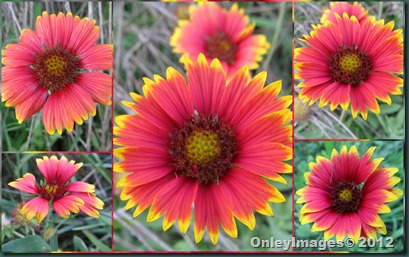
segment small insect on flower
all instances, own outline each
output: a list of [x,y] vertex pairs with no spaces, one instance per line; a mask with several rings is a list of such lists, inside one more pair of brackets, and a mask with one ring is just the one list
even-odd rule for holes
[[20,210],[21,215],[25,215],[29,221],[35,216],[39,224],[47,215],[50,209],[50,205],[54,206],[54,211],[63,218],[68,218],[71,212],[76,214],[80,211],[87,215],[96,218],[100,217],[98,210],[102,210],[104,203],[94,195],[95,186],[81,181],[70,182],[71,179],[82,165],[82,163],[76,163],[73,161],[68,161],[64,156],[59,160],[55,155],[50,158],[46,156],[41,159],[36,160],[38,168],[46,180],[41,182],[38,186],[34,175],[30,173],[26,173],[23,177],[9,183],[8,185],[28,194],[36,195],[36,197],[26,202]]
[[[2,80],[2,100],[7,107],[16,106],[16,119],[21,123],[32,116],[43,108],[42,117],[45,129],[50,134],[54,134],[56,129],[60,135],[64,127],[71,132],[74,126],[74,122],[81,125],[83,121],[88,119],[88,115],[96,115],[96,107],[94,102],[104,105],[111,105],[112,77],[100,71],[112,68],[113,64],[113,46],[109,44],[96,44],[100,34],[100,28],[95,25],[95,20],[91,21],[87,18],[81,19],[77,16],[73,17],[71,13],[65,14],[61,13],[57,15],[45,12],[36,19],[36,30],[24,29],[17,44],[8,44],[2,52],[3,57]],[[101,70],[87,72],[86,69]]]

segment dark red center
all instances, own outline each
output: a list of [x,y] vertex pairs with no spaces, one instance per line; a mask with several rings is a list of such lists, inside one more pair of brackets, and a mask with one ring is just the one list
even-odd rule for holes
[[217,58],[221,61],[228,62],[226,63],[230,64],[234,63],[236,56],[237,49],[237,45],[234,43],[232,41],[227,35],[222,32],[217,32],[214,36],[206,38],[206,44],[205,48],[206,56],[212,58]]
[[348,213],[355,212],[358,210],[361,200],[362,196],[360,187],[351,182],[340,182],[336,184],[332,190],[331,197],[332,206],[331,206],[333,210],[339,213]]
[[237,152],[237,138],[231,127],[217,118],[212,116],[208,118],[198,117],[194,116],[186,120],[185,123],[172,134],[169,149],[171,164],[174,168],[175,173],[179,176],[185,176],[197,179],[201,183],[207,183],[210,181],[217,183],[219,179],[225,175],[227,171],[231,168],[233,160]]
[[371,60],[366,52],[361,50],[355,46],[346,48],[345,46],[339,48],[337,52],[329,59],[330,67],[330,72],[335,81],[340,82],[344,84],[350,84],[351,86],[355,86],[363,83],[363,82],[370,73],[371,64]]
[[42,86],[47,87],[51,91],[60,90],[67,86],[67,85],[75,83],[79,74],[79,65],[77,56],[76,56],[68,50],[57,47],[58,48],[47,48],[41,53],[37,55],[37,59],[35,64],[33,67],[36,72],[37,78]]
[[66,195],[67,191],[65,185],[58,185],[58,183],[51,183],[53,184],[48,184],[41,186],[40,187],[40,196],[48,201],[54,202],[60,199],[64,196]]

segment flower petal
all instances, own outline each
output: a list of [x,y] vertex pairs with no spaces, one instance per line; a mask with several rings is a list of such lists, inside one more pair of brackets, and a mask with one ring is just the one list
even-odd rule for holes
[[237,237],[237,229],[230,205],[227,199],[221,198],[222,193],[218,185],[214,183],[208,183],[207,185],[199,184],[199,186],[194,204],[194,212],[195,218],[194,229],[195,241],[200,242],[203,236],[205,227],[207,226],[211,241],[216,244],[218,240],[218,235],[219,231],[218,222],[219,221],[224,230],[232,237]]
[[172,180],[156,195],[151,208],[148,214],[147,221],[149,222],[155,220],[165,213],[163,224],[163,230],[166,231],[178,218],[179,229],[185,234],[189,226],[192,212],[192,205],[196,197],[196,193],[198,188],[198,184],[196,180],[184,177],[180,177]]
[[85,204],[83,200],[78,197],[71,194],[67,195],[60,199],[52,203],[55,211],[60,217],[64,218],[68,218],[71,212],[74,213],[78,213],[79,211],[79,207]]
[[22,178],[19,178],[12,182],[8,183],[8,185],[17,189],[23,192],[31,194],[36,194],[40,193],[40,189],[36,184],[35,176],[30,173],[25,173]]
[[42,220],[46,217],[49,211],[49,202],[40,196],[30,200],[25,204],[24,205],[20,211],[21,214],[23,215],[27,213],[27,220],[31,220],[35,215],[36,217],[37,223],[40,224]]

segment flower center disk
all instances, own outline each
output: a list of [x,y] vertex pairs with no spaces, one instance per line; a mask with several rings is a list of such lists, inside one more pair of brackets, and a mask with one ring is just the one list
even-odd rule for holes
[[363,82],[370,73],[371,61],[366,52],[360,50],[356,47],[341,47],[334,55],[333,57],[329,58],[330,66],[330,73],[333,77],[335,81],[340,82],[344,84],[349,84],[355,86],[363,83]]
[[65,186],[63,186],[56,184],[47,184],[41,187],[40,188],[40,196],[48,201],[50,201],[54,202],[62,198],[67,192],[67,191],[65,188]]
[[356,212],[358,209],[362,198],[361,189],[356,185],[350,182],[341,182],[335,186],[331,194],[332,209],[339,213],[347,213]]
[[169,149],[171,164],[174,168],[174,172],[179,176],[185,176],[197,179],[199,183],[207,183],[211,181],[218,184],[218,180],[225,175],[232,166],[232,162],[237,152],[237,138],[231,127],[214,117],[204,118],[195,116],[186,120],[185,123],[172,134]]
[[35,64],[33,68],[36,72],[36,76],[39,81],[41,86],[42,85],[47,88],[51,91],[60,90],[67,86],[67,85],[75,83],[79,74],[79,64],[76,56],[69,51],[58,47],[56,48],[48,48],[43,52],[37,55],[37,59]]
[[234,63],[236,55],[237,47],[231,40],[227,35],[221,32],[217,32],[213,37],[207,37],[206,40],[206,47],[205,45],[206,52],[206,56],[212,58],[218,58],[220,61],[224,61],[230,64]]

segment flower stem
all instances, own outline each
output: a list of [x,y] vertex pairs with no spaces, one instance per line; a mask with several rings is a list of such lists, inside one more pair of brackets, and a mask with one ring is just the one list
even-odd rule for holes
[[47,241],[46,236],[47,231],[49,223],[49,221],[51,214],[51,207],[49,211],[50,212],[48,212],[45,225],[43,231],[43,238],[46,242]]

